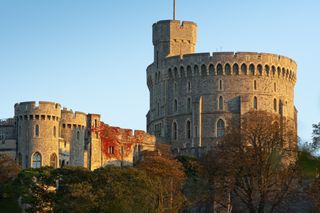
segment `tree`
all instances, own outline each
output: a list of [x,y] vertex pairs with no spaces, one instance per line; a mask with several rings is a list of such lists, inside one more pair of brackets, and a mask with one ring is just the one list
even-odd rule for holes
[[130,167],[119,168],[119,167],[108,166],[108,167],[97,170],[93,172],[91,180],[94,194],[98,197],[96,212],[121,213],[143,213],[154,212],[156,196],[156,186],[152,179],[143,171]]
[[320,192],[319,194],[320,190],[320,177],[318,177],[313,183],[309,193],[310,193],[310,195],[312,199],[313,200],[315,205],[318,209],[319,211],[320,209]]
[[52,168],[48,167],[43,167],[39,169],[27,169],[20,172],[17,179],[13,182],[17,194],[17,198],[21,198],[21,203],[26,205],[26,212],[52,212],[54,207],[56,196],[55,188],[56,186],[56,178],[52,174]]
[[293,147],[296,142],[295,134],[289,129],[284,126],[285,122],[280,120],[278,116],[264,112],[254,111],[256,112],[250,112],[242,116],[240,127],[233,127],[229,128],[225,137],[220,140],[214,151],[210,153],[204,160],[204,164],[206,168],[211,185],[211,189],[214,195],[212,197],[213,201],[230,211],[230,202],[224,202],[226,201],[240,202],[250,213],[263,212],[273,212],[284,204],[291,193],[295,192],[297,188],[298,176],[297,174],[298,170],[295,161],[295,151]]
[[170,150],[170,146],[166,145],[158,145],[159,154],[145,154],[144,159],[137,166],[138,169],[146,172],[149,177],[153,180],[153,183],[156,188],[157,196],[157,204],[155,210],[157,212],[177,212],[181,209],[185,202],[185,198],[182,192],[183,186],[186,178],[183,169],[182,164],[172,156]]
[[204,169],[200,162],[197,158],[186,156],[179,156],[175,159],[182,163],[185,175],[186,175],[186,180],[183,188],[183,192],[187,200],[187,206],[184,208],[195,208],[203,205],[203,204],[207,199],[208,193],[208,182],[204,175]]
[[6,212],[21,212],[21,211],[18,205],[17,201],[14,196],[14,191],[12,187],[11,188],[11,183],[18,175],[21,169],[19,165],[17,165],[13,158],[9,157],[11,156],[1,154],[0,157],[0,207],[1,211]]
[[0,184],[2,185],[17,177],[17,176],[21,169],[19,165],[17,165],[15,161],[10,157],[6,155],[0,154]]

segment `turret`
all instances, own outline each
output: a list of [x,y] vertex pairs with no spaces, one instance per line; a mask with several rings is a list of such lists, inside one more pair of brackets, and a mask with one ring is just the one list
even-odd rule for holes
[[182,22],[175,20],[164,20],[153,24],[153,34],[154,56],[154,62],[158,67],[159,62],[165,58],[171,56],[182,55],[187,54],[191,54],[195,52],[196,44],[196,36],[197,25],[193,22],[188,22],[186,21]]

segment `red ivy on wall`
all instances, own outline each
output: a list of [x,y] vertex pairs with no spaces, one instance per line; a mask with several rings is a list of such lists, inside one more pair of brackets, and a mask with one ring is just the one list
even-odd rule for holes
[[102,122],[101,121],[100,126],[96,127],[92,127],[92,132],[97,134],[98,133],[102,142],[102,150],[104,154],[107,159],[113,159],[122,160],[128,156],[132,153],[132,148],[136,145],[140,144],[142,142],[143,138],[143,134],[139,133],[137,133],[134,137],[132,134],[132,130],[122,129],[118,127],[112,127]]

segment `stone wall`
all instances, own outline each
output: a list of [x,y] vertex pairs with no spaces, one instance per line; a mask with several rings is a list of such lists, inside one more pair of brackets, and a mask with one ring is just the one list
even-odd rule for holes
[[126,144],[130,144],[131,146],[130,153],[126,154],[122,157],[123,156],[118,156],[118,158],[113,158],[112,155],[108,157],[107,157],[104,152],[102,155],[103,159],[103,166],[107,165],[126,166],[132,166],[134,162],[135,162],[140,159],[140,155],[142,151],[153,151],[155,150],[155,146],[156,138],[153,136],[141,130],[124,129],[117,127],[110,127],[116,129],[116,132],[118,132],[118,137],[119,145],[117,146],[126,146]]
[[[252,110],[262,110],[281,115],[289,120],[296,120],[296,111],[294,105],[294,90],[297,66],[294,60],[287,57],[273,54],[249,52],[229,52],[186,54],[172,54],[168,53],[162,60],[152,63],[147,69],[147,83],[150,94],[150,109],[147,115],[147,129],[149,133],[156,135],[159,142],[171,143],[174,148],[181,148],[197,146],[210,146],[219,133],[217,127],[218,120],[222,120],[225,126],[239,122],[241,115]],[[160,28],[154,32],[153,37],[165,37],[170,41],[175,38],[170,36],[176,34]],[[164,25],[171,26],[168,22],[158,22]],[[195,29],[188,29],[190,34],[195,33]]]

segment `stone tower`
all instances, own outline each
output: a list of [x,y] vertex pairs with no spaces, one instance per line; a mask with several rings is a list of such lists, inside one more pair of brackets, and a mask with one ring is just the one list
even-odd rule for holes
[[38,168],[42,166],[47,166],[58,167],[59,157],[59,135],[60,129],[61,107],[59,104],[50,102],[39,102],[38,104],[35,102],[24,102],[15,104],[15,116],[17,128],[17,145],[18,161],[23,168],[30,168],[28,167]]
[[85,113],[79,112],[74,112],[65,108],[61,111],[61,136],[66,142],[66,143],[70,145],[70,164],[74,166],[84,166],[84,157],[85,139],[85,135],[87,124],[87,116]]
[[103,166],[104,158],[102,148],[103,150],[103,148],[100,136],[98,132],[94,132],[93,133],[92,128],[98,128],[100,125],[101,120],[101,116],[97,114],[89,114],[87,119],[88,127],[90,133],[88,136],[88,155],[92,157],[89,158],[88,164],[88,168],[90,168],[93,170],[99,168]]
[[196,24],[192,22],[183,22],[175,21],[159,21],[153,25],[153,40],[155,61],[147,69],[147,83],[150,94],[150,107],[147,117],[147,131],[157,137],[157,141],[170,144],[178,151],[187,150],[208,150],[214,145],[218,138],[223,136],[226,127],[234,122],[238,123],[242,115],[252,110],[261,110],[280,115],[281,119],[288,121],[296,133],[297,112],[294,105],[294,90],[296,79],[297,65],[294,60],[287,57],[274,54],[251,52],[236,52],[194,53],[196,44]]
[[153,26],[153,34],[154,56],[154,60],[157,65],[160,61],[167,57],[171,56],[180,55],[191,54],[195,52],[196,44],[196,35],[197,25],[192,22],[182,22],[174,20],[166,20],[157,22]]

